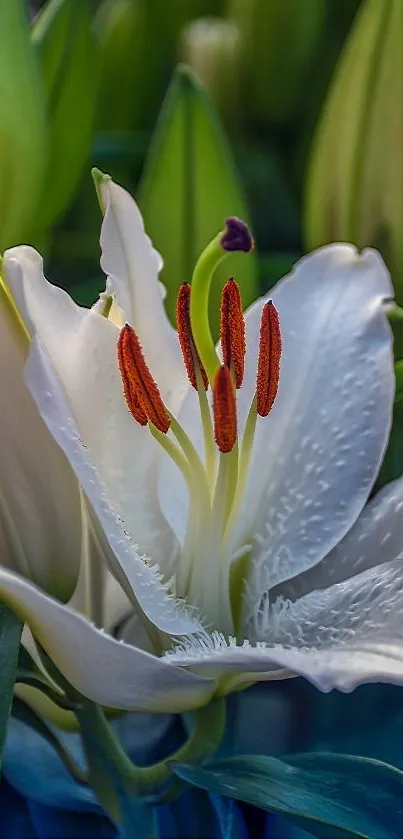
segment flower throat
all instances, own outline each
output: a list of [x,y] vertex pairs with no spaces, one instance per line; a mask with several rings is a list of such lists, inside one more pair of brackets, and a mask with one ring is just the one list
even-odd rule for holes
[[[127,406],[135,421],[148,429],[182,473],[189,491],[189,509],[186,533],[175,583],[177,595],[188,597],[193,604],[199,606],[216,628],[230,633],[235,629],[230,600],[230,568],[243,549],[232,544],[232,526],[243,495],[258,415],[265,418],[271,410],[278,390],[281,352],[281,337],[278,314],[272,301],[268,301],[262,309],[255,393],[251,403],[241,441],[238,436],[236,391],[241,388],[244,380],[246,348],[245,325],[239,286],[232,277],[224,284],[221,300],[220,327],[221,361],[217,353],[211,333],[208,314],[210,288],[215,268],[231,251],[252,251],[253,240],[246,224],[239,219],[233,217],[226,220],[226,227],[209,244],[198,260],[191,283],[183,283],[179,290],[176,309],[178,337],[189,382],[198,396],[204,443],[204,460],[199,454],[184,429],[163,402],[159,389],[146,363],[138,336],[127,322],[121,330],[118,341],[118,359]],[[212,391],[212,408],[207,395],[210,387]]]

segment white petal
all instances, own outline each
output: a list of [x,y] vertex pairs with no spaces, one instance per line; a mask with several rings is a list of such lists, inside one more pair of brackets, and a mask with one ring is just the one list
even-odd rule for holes
[[381,682],[403,685],[403,557],[372,569],[321,592],[312,592],[294,603],[278,604],[277,615],[273,611],[270,632],[272,643],[262,643],[253,647],[248,644],[240,646],[217,635],[209,644],[192,642],[171,656],[173,662],[191,667],[201,674],[212,676],[220,680],[223,693],[249,681],[253,677],[254,681],[273,679],[292,674],[303,676],[325,693],[334,688],[347,692],[364,683]]
[[111,549],[112,570],[127,592],[127,582],[148,617],[163,631],[177,633],[198,631],[199,623],[177,608],[173,601],[169,600],[154,571],[144,563],[134,546],[139,544],[142,551],[149,551],[154,561],[162,559],[165,552],[173,551],[173,537],[160,512],[148,477],[152,470],[155,444],[148,432],[134,422],[124,403],[116,360],[116,328],[97,313],[78,308],[65,292],[49,284],[43,276],[41,258],[31,248],[18,248],[6,253],[4,260],[7,277],[19,307],[34,336],[26,372],[27,380],[42,417],[69,460],[101,524]]
[[316,566],[297,577],[290,580],[279,587],[279,591],[283,596],[294,600],[312,590],[323,589],[356,575],[378,564],[391,561],[403,551],[403,478],[399,478],[386,486],[367,504],[352,528],[336,547]]
[[113,290],[124,317],[138,332],[146,359],[164,397],[169,403],[172,410],[176,411],[182,400],[184,392],[189,389],[176,332],[170,323],[165,312],[163,301],[164,290],[157,278],[163,262],[145,232],[143,220],[136,203],[126,190],[116,184],[106,176],[99,185],[105,210],[100,239],[102,251],[101,266],[108,278],[108,284]]
[[[154,568],[147,564],[137,551],[122,521],[111,506],[97,472],[88,458],[86,449],[81,440],[65,399],[46,357],[36,340],[32,343],[27,368],[27,376],[35,396],[39,410],[48,427],[67,456],[93,508],[111,550],[107,555],[113,572],[130,597],[127,582],[140,606],[151,621],[163,631],[174,634],[200,631],[200,624],[168,596]],[[137,495],[142,494],[143,490],[140,484]]]
[[28,340],[5,298],[4,290],[0,290],[0,388],[2,396],[0,412],[0,561],[4,565],[15,569],[62,599],[68,599],[76,585],[81,557],[81,509],[79,487],[67,459],[56,444],[39,414],[34,401],[23,379],[23,371],[28,349]]
[[[390,430],[394,383],[391,331],[383,307],[383,300],[392,294],[389,275],[378,253],[367,249],[360,256],[351,245],[334,245],[325,247],[300,261],[290,276],[278,284],[271,295],[279,311],[283,337],[283,351],[279,393],[270,417],[259,421],[248,486],[239,525],[241,542],[254,539],[255,577],[254,584],[256,599],[269,588],[315,565],[333,548],[354,523],[366,501],[382,460]],[[257,344],[262,300],[247,312],[248,356],[245,391],[250,394],[255,377]]]
[[49,656],[68,681],[86,697],[105,706],[129,710],[142,710],[150,712],[178,712],[199,707],[207,702],[213,692],[214,682],[170,665],[165,661],[117,640],[99,630],[80,614],[54,600],[19,577],[0,568],[0,598],[19,614],[30,626],[34,634]]

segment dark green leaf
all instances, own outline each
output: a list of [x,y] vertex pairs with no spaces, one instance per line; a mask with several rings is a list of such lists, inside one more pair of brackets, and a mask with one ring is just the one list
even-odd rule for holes
[[19,618],[7,607],[0,604],[0,767],[2,759],[11,705],[19,651],[22,628],[22,624]]
[[[146,229],[164,260],[162,279],[167,289],[167,311],[174,318],[177,289],[182,282],[190,281],[196,260],[211,238],[223,228],[224,219],[233,214],[248,220],[249,215],[235,169],[231,151],[226,141],[216,113],[206,94],[186,67],[178,67],[168,92],[154,138],[139,193],[139,201],[144,217]],[[241,287],[244,305],[248,305],[257,295],[257,265],[253,255],[236,254],[227,259],[214,284],[211,309],[213,331],[217,335],[219,319],[219,301],[222,282],[234,274]]]
[[212,793],[217,793],[241,800],[264,809],[281,813],[317,837],[376,839],[401,839],[403,810],[403,773],[395,768],[379,761],[356,757],[326,753],[290,755],[283,761],[269,757],[238,757],[214,763],[204,768],[173,764],[173,770],[183,779]]

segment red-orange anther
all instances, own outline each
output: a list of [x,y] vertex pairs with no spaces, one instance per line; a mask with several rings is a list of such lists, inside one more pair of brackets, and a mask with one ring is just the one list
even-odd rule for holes
[[271,409],[275,400],[279,386],[280,364],[282,345],[279,318],[278,313],[272,301],[268,301],[263,308],[261,319],[257,382],[257,413],[263,417],[267,416]]
[[118,360],[123,383],[125,397],[130,411],[134,417],[141,425],[145,425],[148,420],[162,432],[166,434],[171,424],[157,386],[145,361],[139,339],[131,326],[125,324],[120,333],[118,341]]
[[223,287],[221,302],[220,335],[223,358],[224,364],[234,372],[236,388],[240,388],[242,384],[244,376],[246,347],[245,338],[245,325],[242,307],[241,297],[239,287],[235,280],[231,277]]
[[191,288],[190,284],[185,282],[180,286],[177,299],[176,311],[176,315],[178,336],[187,373],[190,382],[193,388],[197,389],[196,365],[200,372],[203,383],[204,389],[208,390],[208,377],[203,367],[193,339],[190,318],[190,300]]
[[224,365],[218,371],[215,378],[213,393],[213,407],[215,439],[220,452],[227,453],[231,451],[235,443],[237,435],[237,427],[236,404],[234,389],[231,374],[228,368]]

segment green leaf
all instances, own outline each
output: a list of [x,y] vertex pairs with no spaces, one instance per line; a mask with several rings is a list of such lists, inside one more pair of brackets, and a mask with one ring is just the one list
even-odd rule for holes
[[208,791],[238,799],[267,810],[282,813],[292,821],[318,837],[374,839],[401,839],[401,821],[403,794],[403,772],[378,760],[328,753],[290,755],[283,761],[269,757],[238,757],[214,763],[204,768],[174,764],[173,769],[177,775],[192,784]]
[[22,621],[7,607],[0,604],[0,766],[1,766],[11,706],[14,685],[18,661],[18,657],[22,628]]
[[91,0],[49,0],[32,29],[32,42],[37,55],[46,96],[48,121],[49,154],[46,178],[40,208],[40,218],[43,225],[52,224],[65,209],[73,197],[90,152],[97,85],[97,61],[96,44],[92,33]]
[[[216,113],[206,94],[187,67],[180,66],[175,73],[162,110],[138,195],[147,230],[155,246],[163,254],[164,266],[161,278],[167,289],[167,311],[173,321],[178,287],[183,281],[190,281],[195,263],[201,252],[215,234],[222,228],[226,216],[237,215],[248,221],[249,215],[235,169],[231,151],[224,136]],[[218,271],[211,302],[211,321],[214,334],[218,334],[220,293],[222,283],[233,274],[240,285],[245,307],[257,296],[257,265],[254,256],[236,254],[225,261],[225,268]]]
[[46,141],[43,94],[31,44],[24,0],[0,0],[0,251],[10,246],[20,244],[33,218],[42,186],[46,152]]

